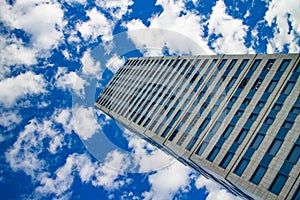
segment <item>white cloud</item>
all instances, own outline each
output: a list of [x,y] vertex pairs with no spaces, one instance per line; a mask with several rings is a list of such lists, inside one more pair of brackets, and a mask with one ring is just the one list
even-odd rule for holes
[[207,54],[211,53],[210,49],[208,48],[207,43],[202,37],[203,31],[202,17],[193,12],[186,9],[183,2],[170,0],[168,1],[157,1],[155,5],[161,5],[164,9],[162,13],[158,15],[156,15],[149,19],[150,25],[146,27],[139,18],[122,24],[128,29],[128,34],[130,38],[136,44],[137,48],[142,50],[144,54],[153,56],[158,55],[162,55],[162,50],[165,46],[169,48],[170,53],[175,53],[180,55],[185,54]]
[[102,75],[102,70],[101,65],[99,61],[95,61],[91,54],[91,50],[89,48],[88,50],[84,52],[82,59],[81,57],[82,66],[82,70],[81,68],[83,75],[84,75],[97,78],[98,80],[101,79]]
[[86,0],[64,0],[69,4],[76,4],[77,3],[82,4],[86,4]]
[[22,119],[23,118],[19,115],[18,111],[11,111],[5,112],[3,110],[0,114],[0,125],[8,128],[9,127],[13,125],[18,124]]
[[70,89],[75,92],[78,96],[84,96],[85,92],[84,91],[84,87],[88,84],[85,80],[78,76],[76,72],[71,72],[67,73],[67,69],[65,68],[59,67],[57,72],[55,76],[56,81],[55,84],[56,86],[65,90]]
[[180,192],[187,192],[189,189],[190,179],[189,175],[191,172],[191,170],[182,164],[178,162],[176,162],[167,168],[160,170],[153,174],[149,175],[148,179],[150,184],[151,184],[151,188],[149,192],[145,192],[142,194],[145,200],[146,199],[151,199],[155,200],[166,199],[173,199],[175,194],[179,193]]
[[227,191],[223,188],[222,188],[217,184],[207,179],[203,176],[199,176],[196,181],[195,184],[196,188],[200,189],[204,187],[205,187],[208,193],[207,200],[225,200],[223,199],[230,200],[236,200],[240,199]]
[[242,23],[244,22],[240,19],[236,19],[226,13],[226,6],[223,0],[219,0],[216,4],[212,9],[212,13],[208,22],[209,35],[216,34],[214,35],[221,36],[212,41],[212,45],[215,49],[215,53],[225,53],[229,54],[238,53],[247,53],[252,50],[250,50],[244,45],[246,35],[248,27]]
[[[15,38],[10,38],[3,36],[5,35],[0,35],[0,47],[1,45],[0,52],[0,62],[1,66],[8,66],[12,65],[19,64],[29,65],[36,64],[37,60],[36,59],[36,55],[37,51],[34,49],[24,46],[23,42],[19,39]],[[0,70],[0,78],[3,78],[7,71],[5,71],[2,67]]]
[[114,54],[106,63],[106,67],[110,69],[111,71],[115,73],[120,67],[124,65],[125,61],[124,58],[120,58],[118,55]]
[[101,127],[94,115],[94,109],[96,108],[90,107],[86,108],[82,106],[74,106],[72,110],[73,117],[72,122],[74,129],[74,130],[78,136],[80,136],[81,139],[86,140],[90,138],[96,133],[99,131],[101,131]]
[[[274,28],[274,37],[269,40],[267,47],[267,52],[270,53],[278,52],[282,51],[285,45],[288,45],[289,53],[298,53],[300,50],[299,44],[300,40],[300,11],[299,13],[300,5],[300,1],[291,1],[287,2],[278,0],[273,0],[268,3],[268,10],[265,14],[265,19],[269,26]],[[290,27],[289,25],[290,22]]]
[[5,153],[5,157],[11,168],[15,171],[23,171],[34,179],[38,179],[39,173],[44,170],[45,164],[45,160],[40,160],[38,155],[41,153],[44,147],[43,144],[43,139],[47,137],[51,139],[53,137],[58,133],[52,129],[52,123],[49,121],[45,121],[41,124],[34,118],[25,128],[19,135],[16,141],[9,150]]
[[109,0],[105,1],[101,0],[96,0],[96,5],[100,6],[101,7],[107,11],[112,15],[115,20],[118,20],[122,18],[122,16],[128,12],[128,7],[133,4],[133,1],[131,0],[121,0],[123,1],[115,0]]
[[89,19],[88,21],[82,23],[78,23],[76,27],[77,29],[81,34],[84,40],[90,40],[94,41],[98,38],[97,37],[101,35],[102,41],[105,42],[112,40],[112,33],[113,23],[109,20],[100,12],[95,8],[92,9],[87,11],[86,12]]
[[27,72],[14,77],[5,79],[0,82],[0,104],[4,106],[5,107],[10,107],[14,105],[18,99],[27,96],[25,95],[30,95],[42,93],[46,92],[45,87],[47,86],[46,85],[45,81],[41,75],[37,75],[31,72]]
[[53,1],[47,0],[41,1],[29,0],[27,1],[15,1],[13,5],[9,5],[8,3],[1,3],[0,9],[1,17],[4,23],[12,28],[21,29],[31,36],[31,43],[32,47],[41,50],[48,50],[56,47],[58,43],[61,39],[63,35],[61,31],[65,24],[63,20],[63,11],[60,7],[60,4]]

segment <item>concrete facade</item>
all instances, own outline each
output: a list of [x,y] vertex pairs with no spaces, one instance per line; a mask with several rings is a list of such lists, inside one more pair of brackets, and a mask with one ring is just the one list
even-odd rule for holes
[[233,193],[245,199],[299,199],[300,145],[300,138],[299,134],[300,126],[300,54],[267,55],[261,54],[254,55],[221,55],[203,56],[130,58],[117,72],[101,93],[95,104],[99,108],[118,122],[138,135],[182,162],[198,171],[204,176],[221,184]]

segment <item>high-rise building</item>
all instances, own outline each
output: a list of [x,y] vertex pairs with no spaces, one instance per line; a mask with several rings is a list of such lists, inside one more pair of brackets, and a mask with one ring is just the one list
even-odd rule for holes
[[117,72],[101,93],[95,105],[122,125],[183,163],[197,170],[204,176],[221,184],[233,193],[247,199],[300,199],[300,179],[299,175],[300,169],[300,116],[300,54],[270,55],[232,55],[157,57],[130,58]]

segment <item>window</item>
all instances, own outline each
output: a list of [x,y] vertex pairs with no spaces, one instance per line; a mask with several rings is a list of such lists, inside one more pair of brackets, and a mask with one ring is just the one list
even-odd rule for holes
[[220,150],[220,148],[216,147],[214,147],[213,150],[212,150],[207,158],[208,161],[213,162],[213,161],[217,155]]
[[225,169],[228,165],[233,157],[234,154],[230,152],[228,152],[221,162],[219,166]]
[[269,71],[273,65],[275,61],[275,59],[269,59],[265,66],[263,70],[265,70]]
[[236,77],[232,77],[232,78],[228,84],[227,84],[226,88],[228,88],[228,89],[232,87],[235,82],[237,78]]
[[275,156],[278,151],[279,150],[281,145],[283,141],[278,139],[275,139],[272,143],[267,152],[269,154],[272,156]]
[[263,101],[259,101],[256,106],[258,107],[262,107],[261,108],[265,105],[265,102]]
[[268,86],[266,90],[266,92],[272,93],[276,86],[278,81],[272,80]]
[[295,106],[291,109],[290,113],[291,112],[293,114],[298,115],[300,112],[300,108]]
[[250,180],[251,182],[257,185],[258,185],[264,175],[267,170],[267,168],[263,166],[260,165],[256,170],[252,176]]
[[239,117],[243,115],[243,111],[239,110],[235,113],[235,116]]
[[230,100],[230,102],[234,102],[238,99],[236,97],[232,96]]
[[300,61],[299,61],[294,71],[295,72],[300,72]]
[[251,144],[250,146],[255,149],[257,149],[261,143],[264,138],[264,135],[260,134],[257,134],[255,138]]
[[225,60],[222,60],[218,67],[218,70],[221,70],[226,62],[227,62],[227,59],[223,59]]
[[239,88],[244,88],[247,84],[249,80],[249,78],[244,78],[240,85],[239,84]]
[[239,176],[241,176],[246,168],[249,162],[250,161],[243,158],[242,159],[239,163],[235,170],[234,171],[235,174]]
[[269,117],[269,116],[265,119],[265,123],[269,125],[271,125],[274,121],[275,119],[273,117]]
[[291,60],[289,59],[284,59],[281,64],[279,68],[278,67],[278,71],[284,72],[287,67],[289,64]]
[[252,113],[249,118],[249,119],[253,120],[256,120],[258,116],[257,114]]
[[292,200],[299,200],[300,198],[300,185],[299,183],[298,187],[293,195]]
[[291,129],[293,125],[293,123],[288,121],[285,121],[282,126],[283,127],[287,129]]
[[227,138],[231,133],[234,128],[234,126],[230,125],[228,125],[224,132],[223,131],[222,137]]
[[250,60],[248,59],[244,59],[238,69],[239,70],[245,69],[244,68],[248,62]]
[[293,82],[289,81],[282,92],[282,94],[289,95],[295,84],[295,82]]
[[279,111],[281,110],[282,106],[281,104],[275,104],[272,109],[272,110]]
[[298,161],[300,154],[300,145],[295,144],[293,147],[286,160],[291,163],[294,164],[296,164]]
[[280,193],[284,185],[287,180],[288,177],[282,174],[278,173],[276,177],[272,183],[269,189],[269,191],[277,195]]
[[248,130],[243,128],[240,132],[238,136],[235,140],[235,142],[240,143],[242,143],[248,132]]
[[250,99],[247,98],[243,100],[245,101],[242,102],[243,105],[248,105],[250,103]]
[[255,60],[250,69],[250,70],[254,70],[252,71],[256,70],[257,66],[260,64],[261,60],[262,59],[258,59],[256,60]]
[[252,88],[250,89],[253,90],[258,90],[260,86],[261,85],[263,80],[261,79],[257,79]]
[[235,64],[237,60],[238,59],[233,59],[229,65],[227,69],[227,70],[231,70],[232,68]]

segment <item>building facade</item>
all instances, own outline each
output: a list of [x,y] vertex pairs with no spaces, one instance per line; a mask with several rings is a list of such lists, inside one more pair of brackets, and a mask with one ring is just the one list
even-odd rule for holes
[[130,58],[117,72],[101,93],[95,104],[99,108],[118,122],[141,137],[207,177],[221,184],[233,193],[245,199],[300,199],[300,164],[299,160],[300,152],[300,54],[264,55],[216,55],[181,57],[154,57]]

